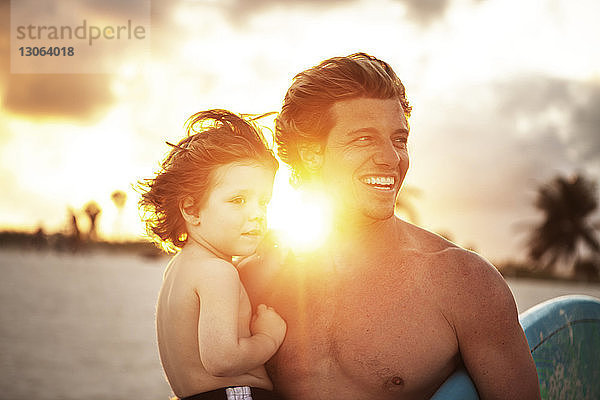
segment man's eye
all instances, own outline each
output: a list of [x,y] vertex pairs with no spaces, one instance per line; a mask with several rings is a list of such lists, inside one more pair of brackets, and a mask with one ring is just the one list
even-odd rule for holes
[[406,145],[407,143],[407,138],[405,137],[398,137],[393,139],[393,143],[396,145]]
[[356,139],[356,142],[363,143],[367,143],[371,141],[371,137],[369,136],[361,136]]

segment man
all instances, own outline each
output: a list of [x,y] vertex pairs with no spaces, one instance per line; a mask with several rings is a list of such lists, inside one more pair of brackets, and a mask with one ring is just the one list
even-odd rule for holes
[[535,366],[519,323],[515,303],[509,288],[495,268],[479,256],[394,216],[394,203],[409,165],[407,146],[409,127],[407,120],[411,110],[401,82],[387,63],[360,52],[347,57],[332,58],[297,75],[285,98],[282,111],[276,122],[276,136],[280,158],[293,168],[296,184],[321,188],[335,201],[334,231],[327,242],[312,254],[278,260],[276,251],[271,250],[247,263],[242,277],[255,304],[264,303],[274,307],[288,323],[286,340],[267,366],[277,392],[290,399],[428,399],[456,369],[464,365],[471,376],[482,399],[536,399],[540,397]]

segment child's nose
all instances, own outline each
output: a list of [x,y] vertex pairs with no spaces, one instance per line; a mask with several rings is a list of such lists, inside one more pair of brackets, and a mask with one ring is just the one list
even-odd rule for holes
[[266,209],[263,207],[256,205],[258,206],[253,207],[250,214],[250,220],[254,220],[263,221],[266,219]]

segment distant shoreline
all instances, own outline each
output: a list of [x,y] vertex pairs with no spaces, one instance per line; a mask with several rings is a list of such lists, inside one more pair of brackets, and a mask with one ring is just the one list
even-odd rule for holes
[[[0,249],[9,248],[33,251],[55,251],[61,253],[80,253],[99,252],[137,254],[144,258],[153,258],[168,257],[171,256],[160,249],[148,239],[143,239],[120,241],[98,240],[88,240],[61,233],[46,234],[40,231],[34,233],[22,231],[0,231]],[[586,275],[573,276],[557,274],[547,270],[536,269],[526,264],[512,261],[508,261],[501,263],[497,263],[496,267],[505,278],[521,278],[551,281],[600,283],[600,273],[592,271]]]
[[158,258],[163,256],[168,257],[169,255],[157,247],[149,240],[140,239],[136,240],[113,241],[105,240],[89,240],[62,233],[58,233],[46,234],[39,231],[34,233],[19,231],[0,231],[0,249],[12,249],[32,251],[42,251],[62,253],[83,254],[93,252],[126,253],[131,254],[137,254],[143,257],[154,258]]

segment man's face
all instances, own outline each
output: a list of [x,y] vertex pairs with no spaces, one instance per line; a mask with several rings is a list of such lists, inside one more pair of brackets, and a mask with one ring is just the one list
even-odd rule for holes
[[323,155],[323,163],[321,169],[321,176],[327,191],[335,198],[337,206],[344,215],[352,218],[383,220],[393,216],[395,200],[409,166],[409,159],[407,151],[407,142],[409,131],[408,124],[401,105],[398,99],[380,99],[359,98],[336,102],[331,109],[335,124],[328,136]]

